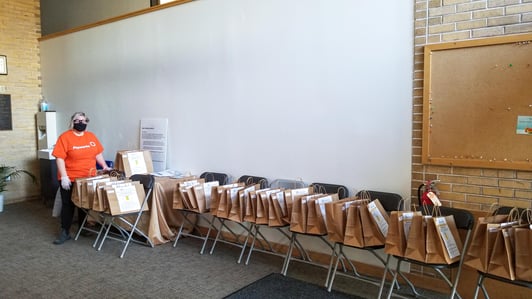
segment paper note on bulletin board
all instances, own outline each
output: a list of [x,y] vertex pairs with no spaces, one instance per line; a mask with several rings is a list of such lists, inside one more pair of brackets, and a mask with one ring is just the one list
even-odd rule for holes
[[532,116],[518,116],[517,120],[516,133],[519,134],[526,135],[530,135],[532,138]]
[[167,153],[168,119],[141,119],[141,126],[140,139],[141,149],[150,151],[152,158],[153,167],[155,172],[166,170]]
[[422,160],[426,164],[487,168],[532,170],[532,136],[523,133],[529,126],[529,118],[532,114],[532,34],[430,45],[425,46],[424,105]]

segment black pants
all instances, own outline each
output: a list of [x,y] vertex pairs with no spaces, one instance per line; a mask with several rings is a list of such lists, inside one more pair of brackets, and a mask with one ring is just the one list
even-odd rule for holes
[[70,190],[66,190],[61,187],[61,182],[59,182],[62,202],[61,217],[61,228],[69,232],[72,224],[73,220],[74,213],[77,208],[78,212],[78,222],[80,226],[81,226],[86,214],[82,209],[76,207],[71,199],[72,193],[72,185]]

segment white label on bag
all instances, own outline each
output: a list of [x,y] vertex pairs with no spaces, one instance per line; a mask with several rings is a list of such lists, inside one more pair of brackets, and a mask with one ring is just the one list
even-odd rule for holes
[[[102,178],[104,179],[99,179],[90,181],[91,184],[90,185],[92,189],[93,192],[95,190],[98,183],[103,182],[108,182],[112,179],[110,178]],[[89,184],[86,185],[89,186]]]
[[460,253],[455,240],[444,217],[435,217],[434,219],[436,226],[437,230],[438,230],[446,248],[448,254],[451,259],[452,259],[460,255]]
[[405,238],[408,237],[414,213],[412,212],[405,212],[407,213],[403,213],[399,218],[400,223],[402,220],[403,224]]
[[117,186],[113,189],[115,190],[118,203],[121,212],[137,211],[140,210],[140,205],[138,196],[136,190],[135,186],[132,185],[128,186]]
[[291,196],[290,200],[293,202],[296,197],[299,197],[304,195],[308,195],[309,193],[309,188],[307,187],[308,188],[292,189],[291,192]]
[[146,164],[144,158],[144,153],[140,151],[136,152],[127,153],[127,160],[129,163],[131,169],[131,173],[134,174],[143,174],[148,172]]
[[387,236],[388,228],[388,224],[383,215],[382,215],[374,201],[373,201],[367,204],[367,206],[369,211],[376,223],[380,231],[383,235],[385,237]]
[[236,187],[238,188],[233,188],[229,190],[230,198],[232,204],[236,204],[235,203],[238,198],[238,191],[244,188],[242,187]]
[[348,201],[350,202],[346,202],[343,204],[342,211],[343,211],[347,210],[354,202],[352,201]]
[[187,180],[189,181],[185,181],[181,183],[180,182],[180,186],[185,187],[189,187],[194,186],[199,184],[199,181],[197,180]]

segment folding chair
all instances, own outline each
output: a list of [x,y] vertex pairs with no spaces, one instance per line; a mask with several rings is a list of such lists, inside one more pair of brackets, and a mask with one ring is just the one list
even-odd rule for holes
[[[248,244],[249,238],[251,234],[251,225],[247,225],[246,226],[247,222],[240,222],[232,221],[229,219],[219,217],[215,217],[219,220],[220,224],[218,231],[210,251],[210,254],[213,254],[216,245],[218,241],[241,248],[241,251],[237,263],[240,263],[242,259]],[[268,187],[268,180],[264,177],[248,175],[243,175],[236,181],[247,185],[260,184],[260,188],[264,188]],[[239,242],[241,235],[236,234],[226,223],[226,220],[237,224],[245,230],[245,234],[244,241],[241,243]],[[235,237],[235,241],[232,241],[224,239],[222,233],[224,227]]]
[[[117,215],[112,215],[109,213],[102,213],[104,216],[104,222],[100,230],[96,239],[95,244],[101,239],[98,251],[100,251],[106,238],[117,240],[123,242],[125,244],[121,253],[120,258],[123,258],[128,247],[131,241],[152,247],[155,246],[148,236],[137,227],[143,213],[144,208],[148,204],[148,200],[151,195],[155,181],[154,175],[144,174],[137,174],[130,177],[131,180],[140,182],[143,186],[145,191],[145,196],[142,200],[139,211]],[[112,227],[118,231],[120,238],[112,237],[108,235]],[[141,236],[146,241],[139,241],[132,238],[135,233]],[[127,227],[125,229],[121,224]],[[134,222],[130,220],[134,218]]]
[[[203,244],[200,251],[200,254],[203,254],[205,249],[211,232],[215,224],[211,220],[210,214],[202,213],[186,209],[180,209],[181,213],[182,211],[184,221],[180,226],[173,247],[176,247],[179,240],[182,236],[187,236],[203,240]],[[229,177],[226,173],[209,172],[205,172],[200,175],[200,178],[205,179],[206,182],[218,181],[220,185],[226,185],[229,181]],[[195,221],[191,221],[187,216],[191,214],[196,215],[208,223],[208,230],[204,236]],[[196,230],[197,234],[189,233],[183,231],[186,221]]]
[[[340,259],[345,258],[350,266],[355,278],[379,285],[380,281],[368,276],[363,275],[359,273],[354,265],[346,256],[344,252],[344,246],[361,250],[369,251],[372,255],[373,254],[385,267],[390,257],[388,254],[386,261],[376,251],[385,247],[384,245],[364,247],[357,247],[346,245],[342,242],[336,242],[334,245],[335,251],[337,247],[338,249],[337,253],[336,250],[331,258],[336,257],[336,262],[331,272],[331,276],[329,280],[328,291],[330,292],[332,288]],[[364,192],[369,195],[371,199],[378,199],[386,212],[389,212],[402,209],[403,202],[400,194],[368,190],[366,191],[361,191],[356,195],[359,196]]]
[[[302,257],[298,259],[292,256],[293,252],[293,249],[296,244],[300,244],[296,237],[299,235],[306,235],[316,237],[323,241],[331,250],[331,259],[328,268],[329,270],[327,274],[325,285],[327,287],[329,284],[331,266],[333,262],[333,257],[335,253],[335,247],[325,238],[327,234],[320,235],[316,235],[306,234],[291,231],[290,241],[288,250],[285,256],[284,262],[282,267],[281,274],[285,276],[287,275],[288,268],[291,260],[302,262],[322,267],[324,266],[312,261],[312,260],[304,248],[301,248]],[[311,184],[311,185],[316,193],[334,194],[338,194],[339,199],[343,198],[348,197],[349,193],[347,188],[343,185],[324,183],[318,183],[316,182]]]
[[[485,299],[490,299],[489,295],[484,285],[485,278],[491,279],[510,284],[532,289],[532,282],[528,281],[518,280],[512,280],[491,274],[482,272],[477,270],[478,277],[474,294],[474,298],[476,299],[478,298],[479,290],[482,290],[483,295]],[[500,207],[494,211],[494,214],[508,214],[514,207]],[[518,209],[520,215],[524,217],[526,215],[522,213],[523,209]],[[526,221],[528,219],[522,219]]]
[[[283,254],[277,253],[268,240],[264,237],[260,231],[260,227],[265,227],[275,229],[279,232],[290,241],[290,235],[284,229],[290,225],[271,227],[268,225],[253,223],[251,223],[252,227],[251,227],[250,231],[252,235],[252,239],[245,264],[248,265],[251,256],[253,251],[257,251],[269,254],[277,255],[282,257],[286,256]],[[307,184],[300,180],[280,179],[276,179],[270,183],[270,188],[275,189],[295,189],[307,187]],[[263,249],[258,249],[254,246],[257,242],[261,246],[264,242],[268,246],[268,250]],[[303,247],[297,241],[296,245],[299,249]],[[256,237],[261,236],[260,240]]]
[[[463,248],[460,254],[460,259],[452,264],[434,264],[422,262],[399,256],[394,256],[397,260],[397,264],[388,293],[387,298],[390,298],[392,294],[397,281],[397,275],[400,275],[406,282],[416,297],[420,295],[413,284],[401,271],[401,263],[406,262],[426,267],[432,268],[446,283],[450,289],[450,298],[454,298],[455,295],[461,298],[457,291],[457,287],[459,280],[466,251],[469,244],[475,219],[470,211],[460,209],[445,207],[440,207],[441,216],[453,215],[457,228],[466,232],[464,237],[462,237]],[[387,272],[390,267],[390,259],[388,259],[379,291],[378,299],[380,298],[384,287]],[[443,271],[445,269],[456,269],[456,273],[449,278]],[[433,206],[428,206],[429,212],[430,214],[432,212]]]
[[[101,227],[104,221],[103,215],[99,212],[88,209],[79,208],[85,212],[85,216],[80,226],[79,227],[74,240],[78,240],[79,237],[82,233],[84,231],[91,233],[98,234],[100,230],[87,226],[89,218],[92,214],[94,220],[95,220],[97,225]],[[120,180],[124,179],[124,173],[117,170],[113,169],[105,173],[112,177],[114,177]],[[98,163],[97,166],[98,170],[97,175],[104,174],[100,167]],[[113,163],[112,161],[106,161],[109,166],[112,167]]]

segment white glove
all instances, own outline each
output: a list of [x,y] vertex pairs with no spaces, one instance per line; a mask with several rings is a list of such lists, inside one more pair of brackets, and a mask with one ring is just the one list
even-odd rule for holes
[[61,184],[62,188],[66,190],[70,190],[71,184],[70,178],[68,176],[64,176],[62,177],[61,178]]

